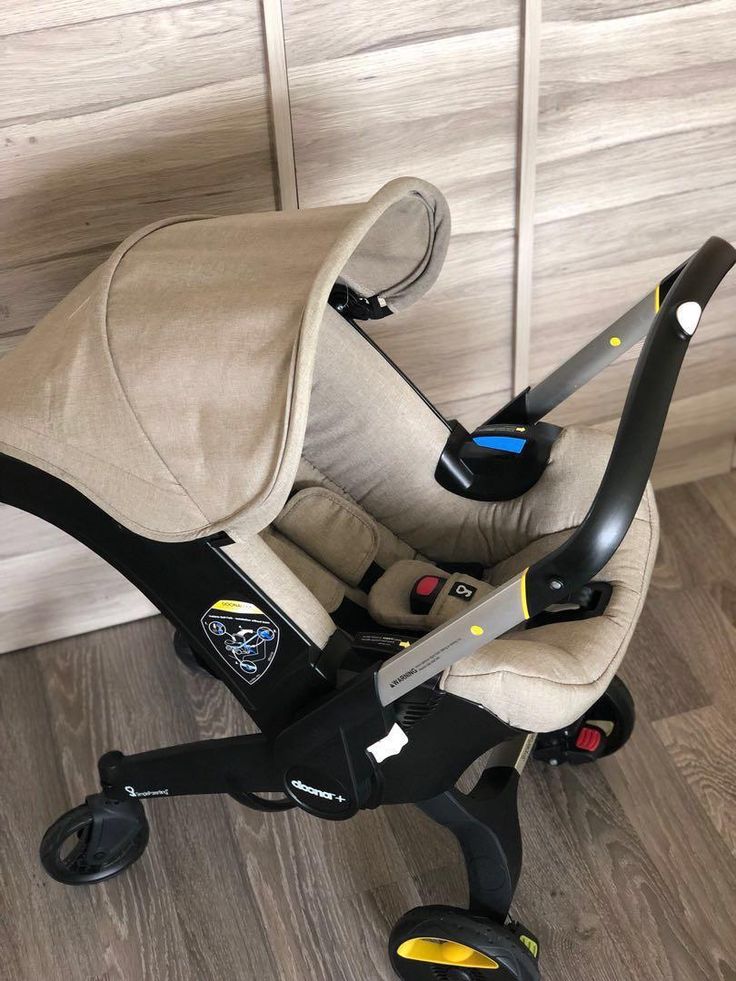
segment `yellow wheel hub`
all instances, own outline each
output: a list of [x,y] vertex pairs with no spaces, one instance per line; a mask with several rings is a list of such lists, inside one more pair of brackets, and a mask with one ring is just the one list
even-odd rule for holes
[[412,938],[405,941],[398,947],[397,952],[399,956],[411,960],[440,965],[464,967],[483,970],[494,970],[499,968],[499,964],[491,958],[461,943],[433,938]]

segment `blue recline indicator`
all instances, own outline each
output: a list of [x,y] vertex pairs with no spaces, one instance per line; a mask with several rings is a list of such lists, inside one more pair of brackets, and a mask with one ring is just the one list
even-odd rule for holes
[[494,435],[488,436],[478,436],[473,438],[473,442],[477,445],[488,448],[507,452],[517,454],[521,453],[526,443],[526,439],[517,437]]

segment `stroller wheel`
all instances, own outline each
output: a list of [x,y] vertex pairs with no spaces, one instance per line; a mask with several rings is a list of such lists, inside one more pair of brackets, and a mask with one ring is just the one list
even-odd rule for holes
[[565,763],[577,764],[589,762],[613,754],[623,747],[632,735],[635,724],[635,708],[633,699],[627,685],[615,675],[607,690],[581,719],[566,729],[540,735],[537,739],[533,755],[535,759],[554,765]]
[[540,976],[537,962],[539,947],[538,940],[519,924],[502,925],[464,910],[446,906],[428,906],[414,909],[403,916],[393,929],[389,942],[389,954],[394,972],[403,981],[512,981],[539,981]]
[[618,751],[629,739],[633,732],[635,724],[635,707],[633,698],[627,686],[618,676],[615,676],[604,694],[594,705],[587,716],[593,723],[602,722],[608,727],[612,726],[607,736],[602,756],[608,756]]
[[46,872],[55,880],[70,885],[92,884],[103,881],[116,875],[135,862],[143,853],[148,842],[149,828],[142,805],[138,800],[122,801],[106,800],[103,794],[98,794],[61,816],[46,831],[40,846],[40,858]]
[[173,638],[173,643],[174,651],[177,657],[187,668],[196,673],[201,674],[206,674],[212,677],[217,677],[199,658],[189,644],[180,630],[176,628]]

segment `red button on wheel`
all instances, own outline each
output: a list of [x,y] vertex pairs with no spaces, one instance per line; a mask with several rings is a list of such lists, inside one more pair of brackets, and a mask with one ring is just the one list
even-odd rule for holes
[[589,726],[582,726],[577,735],[575,745],[577,749],[589,752],[596,752],[601,744],[602,734],[599,729]]
[[428,575],[420,578],[416,583],[414,589],[417,595],[422,596],[429,596],[436,590],[440,582],[440,578],[436,576]]

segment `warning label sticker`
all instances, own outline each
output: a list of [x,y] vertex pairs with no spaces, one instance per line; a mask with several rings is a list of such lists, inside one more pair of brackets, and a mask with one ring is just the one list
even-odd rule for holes
[[237,674],[250,684],[257,682],[264,674],[270,665],[277,651],[279,642],[279,629],[275,622],[252,603],[236,600],[222,599],[213,604],[202,617],[202,626],[210,642],[217,652]]

